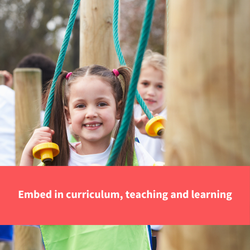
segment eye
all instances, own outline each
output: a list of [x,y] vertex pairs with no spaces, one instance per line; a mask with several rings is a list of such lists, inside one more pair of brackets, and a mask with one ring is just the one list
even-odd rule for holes
[[77,103],[76,108],[84,108],[86,106],[83,104],[78,104]]
[[146,86],[150,85],[149,84],[149,83],[145,81],[144,81],[140,83],[143,85]]
[[163,87],[163,85],[159,84],[157,86],[158,89],[162,89]]
[[102,102],[98,103],[98,105],[99,107],[103,107],[107,106],[107,103],[105,102]]

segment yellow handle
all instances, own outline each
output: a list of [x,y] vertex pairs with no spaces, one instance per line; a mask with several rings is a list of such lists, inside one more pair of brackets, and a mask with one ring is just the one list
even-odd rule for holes
[[55,156],[57,156],[59,153],[60,152],[59,147],[57,144],[50,142],[48,143],[42,143],[38,145],[33,148],[33,156],[38,159],[42,159],[40,160],[45,163],[52,162]]
[[165,118],[161,116],[156,116],[149,120],[147,124],[146,125],[145,129],[148,135],[151,136],[161,136],[163,134],[164,130],[164,126]]

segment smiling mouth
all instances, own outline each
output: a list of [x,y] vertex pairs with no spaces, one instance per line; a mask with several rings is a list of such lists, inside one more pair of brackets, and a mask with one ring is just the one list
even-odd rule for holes
[[84,127],[98,127],[102,125],[102,123],[96,123],[92,124],[83,124]]
[[155,103],[157,101],[150,99],[145,99],[146,102]]

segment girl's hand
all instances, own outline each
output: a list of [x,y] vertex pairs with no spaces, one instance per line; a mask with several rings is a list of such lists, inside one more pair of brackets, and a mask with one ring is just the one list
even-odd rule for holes
[[[146,125],[149,120],[147,116],[146,115],[145,113],[143,116],[142,114],[142,116],[138,118],[134,118],[135,125],[138,129],[141,134],[147,135],[149,136],[146,131],[145,129]],[[160,138],[159,136],[158,136],[154,137],[153,138]],[[155,114],[154,117],[158,116],[158,114]],[[150,135],[151,139],[152,137]]]
[[145,113],[143,116],[142,114],[142,116],[138,118],[134,118],[135,126],[137,127],[141,134],[143,134],[147,135],[147,133],[145,129],[145,127],[147,123],[149,120],[147,116],[146,115]]
[[52,135],[54,134],[54,130],[53,130],[48,127],[40,127],[42,128],[35,129],[35,130],[32,136],[26,145],[22,154],[20,165],[23,166],[32,166],[33,164],[33,153],[32,151],[35,146],[42,143],[51,142],[52,140]]

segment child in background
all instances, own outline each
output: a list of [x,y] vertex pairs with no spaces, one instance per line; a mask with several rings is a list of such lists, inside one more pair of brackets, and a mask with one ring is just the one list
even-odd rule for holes
[[[139,93],[150,111],[152,112],[153,116],[157,115],[162,116],[166,119],[167,115],[166,109],[164,105],[164,83],[165,61],[165,57],[157,52],[152,52],[151,50],[147,50],[145,53],[141,68],[141,71],[139,79],[137,88]],[[163,140],[159,137],[149,137],[145,130],[145,125],[148,120],[146,116],[138,103],[134,107],[134,115],[136,128],[135,129],[135,135],[143,146],[154,159],[156,161],[164,162],[164,158],[163,154],[164,150],[164,145]]]
[[[139,93],[150,111],[152,112],[153,116],[157,115],[162,116],[166,119],[168,114],[164,105],[164,83],[165,61],[165,57],[157,52],[152,52],[151,50],[147,50],[144,55],[142,63],[140,76],[138,82],[137,88]],[[139,104],[134,105],[134,115],[136,128],[135,129],[135,135],[143,146],[154,159],[156,161],[160,162],[164,162],[164,141],[159,137],[152,137],[148,136],[145,130],[145,126],[148,120],[148,119],[141,108]],[[151,225],[152,235],[157,237],[157,242],[159,237],[159,232],[163,226],[161,225]]]
[[[60,154],[54,158],[53,165],[62,166],[66,165],[73,166],[81,166],[94,164],[105,165],[108,160],[114,140],[111,136],[112,131],[116,124],[116,119],[122,119],[130,80],[131,70],[124,66],[112,71],[104,67],[97,65],[92,65],[75,70],[73,73],[63,72],[59,77],[56,84],[54,98],[51,115],[50,127],[43,127],[36,130],[27,144],[23,152],[21,160],[21,165],[26,166],[32,165],[33,158],[32,153],[33,147],[41,143],[53,141],[58,144],[60,150]],[[146,226],[80,226],[41,226],[46,249],[69,249],[65,243],[65,237],[70,238],[70,242],[81,242],[81,249],[117,249],[124,250],[130,249],[134,250],[139,249],[149,250],[150,248]],[[127,165],[153,165],[155,160],[148,154],[141,144],[134,141],[134,121],[132,119],[120,153],[114,165],[123,166],[127,160]],[[74,133],[78,136],[80,141],[74,144],[69,144],[67,139],[65,118],[71,127]],[[62,229],[66,236],[57,232]],[[121,79],[124,84],[124,89],[121,84]],[[119,122],[116,136],[119,129],[120,124]],[[65,88],[62,87],[65,81]],[[98,239],[94,236],[98,234]]]

